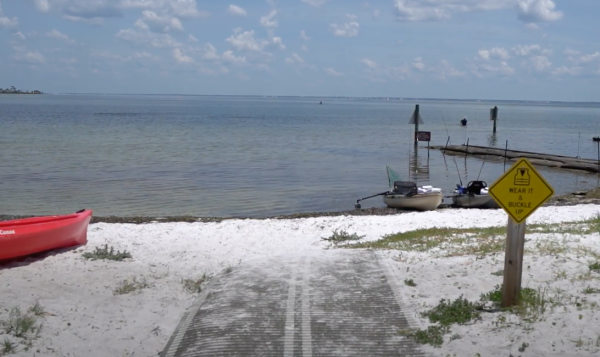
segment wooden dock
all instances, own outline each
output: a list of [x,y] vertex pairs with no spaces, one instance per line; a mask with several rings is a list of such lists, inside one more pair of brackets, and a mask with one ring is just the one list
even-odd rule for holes
[[430,148],[441,150],[447,154],[456,155],[461,154],[475,156],[492,156],[510,161],[515,161],[521,158],[527,158],[532,164],[537,165],[565,169],[579,170],[597,173],[600,172],[600,165],[598,160],[556,155],[523,151],[509,150],[471,145],[454,145],[452,146],[433,146]]

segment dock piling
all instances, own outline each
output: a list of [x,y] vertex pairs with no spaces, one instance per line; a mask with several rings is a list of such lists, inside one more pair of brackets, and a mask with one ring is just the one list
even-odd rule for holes
[[504,157],[504,173],[506,170],[506,166],[507,152],[508,140],[506,140],[505,150]]
[[493,122],[493,133],[497,133],[496,132],[497,123],[498,109],[496,105],[495,107],[490,109],[490,120],[494,121]]

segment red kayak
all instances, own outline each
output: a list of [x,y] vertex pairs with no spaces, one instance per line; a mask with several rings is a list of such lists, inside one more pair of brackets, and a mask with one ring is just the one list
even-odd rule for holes
[[87,243],[87,228],[92,216],[93,211],[85,209],[75,213],[66,215],[36,217],[6,221],[0,221],[0,261],[28,255],[54,249],[70,247]]

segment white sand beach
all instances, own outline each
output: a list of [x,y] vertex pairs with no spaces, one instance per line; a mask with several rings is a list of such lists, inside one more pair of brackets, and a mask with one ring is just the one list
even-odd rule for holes
[[[87,246],[37,259],[28,259],[0,267],[0,321],[8,321],[11,309],[18,305],[24,314],[37,300],[46,312],[35,321],[44,325],[37,337],[17,338],[0,325],[0,356],[5,340],[16,343],[17,351],[10,354],[16,356],[156,356],[161,352],[185,311],[198,295],[184,290],[183,279],[197,279],[256,259],[271,258],[285,254],[330,248],[331,243],[321,240],[337,229],[365,236],[362,241],[374,241],[387,234],[437,227],[460,228],[506,226],[507,216],[503,210],[467,210],[451,209],[389,216],[348,216],[293,219],[229,220],[217,223],[90,224]],[[481,319],[462,326],[453,325],[440,348],[423,345],[424,350],[440,356],[557,356],[594,355],[600,352],[600,293],[583,293],[584,289],[600,289],[600,273],[590,272],[589,264],[595,262],[600,252],[600,234],[538,233],[528,231],[522,286],[544,291],[548,300],[548,307],[534,319],[526,321],[512,312],[483,313]],[[447,251],[459,252],[463,248],[449,245],[424,252],[384,250],[397,275],[405,309],[417,328],[426,328],[430,323],[418,314],[437,304],[441,298],[454,299],[462,295],[473,302],[502,282],[502,277],[491,274],[503,268],[504,253],[445,256]],[[528,224],[572,222],[592,218],[600,214],[598,204],[560,207],[542,207],[528,219]],[[124,261],[86,260],[81,255],[105,244],[132,253],[132,258]],[[113,292],[124,279],[146,282],[146,287],[132,293],[117,295]],[[408,277],[418,285],[410,287],[403,283]]]

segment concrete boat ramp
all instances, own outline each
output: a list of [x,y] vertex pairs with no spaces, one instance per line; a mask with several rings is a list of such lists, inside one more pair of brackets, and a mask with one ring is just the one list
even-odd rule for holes
[[303,357],[324,356],[426,356],[413,341],[400,335],[398,330],[410,328],[399,293],[401,278],[390,260],[371,251],[345,250],[327,250],[288,257],[280,257],[237,266],[213,278],[194,304],[186,313],[162,353],[160,357],[225,356]]

